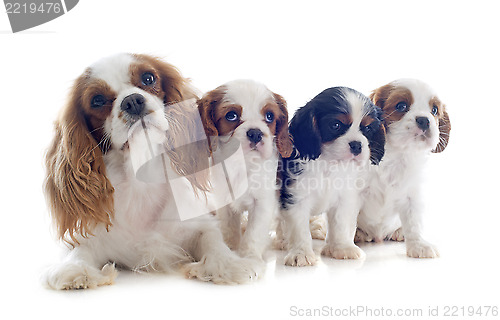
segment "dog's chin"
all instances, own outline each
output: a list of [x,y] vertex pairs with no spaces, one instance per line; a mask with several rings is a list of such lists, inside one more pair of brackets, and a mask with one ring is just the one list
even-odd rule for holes
[[130,145],[134,145],[137,140],[145,141],[152,145],[164,144],[166,140],[166,132],[168,129],[168,124],[163,124],[156,121],[149,120],[145,118],[141,118],[130,125],[126,136],[121,139],[115,139],[122,142],[119,143],[120,147],[119,150],[124,150],[129,149]]
[[351,166],[359,167],[364,166],[368,163],[368,159],[367,158],[364,154],[354,155],[353,154],[349,152],[349,153],[339,159],[338,160],[339,163],[343,163],[348,165]]
[[272,150],[269,150],[269,149],[265,143],[260,142],[256,144],[246,141],[242,143],[243,149],[243,151],[246,157],[255,158],[268,159],[270,158],[272,154]]
[[415,130],[414,132],[407,137],[406,142],[408,146],[412,146],[414,148],[418,150],[429,150],[433,148],[437,143],[437,137],[436,137],[429,131],[424,132],[420,130]]

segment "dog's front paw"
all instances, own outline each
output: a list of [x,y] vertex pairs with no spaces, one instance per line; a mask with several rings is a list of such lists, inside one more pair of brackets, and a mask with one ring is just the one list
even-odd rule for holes
[[333,246],[327,244],[322,251],[322,255],[330,257],[337,259],[360,259],[365,257],[365,253],[361,249],[355,245],[339,245]]
[[296,266],[300,267],[307,266],[312,266],[316,264],[317,260],[316,256],[312,250],[292,250],[286,255],[285,260],[285,265],[292,266]]
[[108,263],[100,270],[90,266],[73,263],[68,263],[55,266],[48,270],[45,275],[44,278],[45,285],[53,289],[60,290],[96,288],[97,286],[108,285],[112,284],[118,273],[115,268],[114,264]]
[[402,229],[403,228],[399,228],[390,235],[387,236],[388,240],[400,242],[403,242],[405,239]]
[[424,241],[412,241],[406,243],[407,256],[414,258],[435,258],[439,257],[439,253],[436,247],[431,244]]
[[220,257],[210,257],[205,256],[200,261],[187,264],[181,269],[187,278],[196,278],[203,281],[211,281],[217,284],[240,284],[249,282],[258,279],[263,272],[264,268],[264,262],[257,259],[241,258],[236,256],[225,259],[221,259]]

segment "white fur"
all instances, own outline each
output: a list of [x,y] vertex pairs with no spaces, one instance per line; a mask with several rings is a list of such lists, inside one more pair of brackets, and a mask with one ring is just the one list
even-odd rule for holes
[[[439,124],[431,114],[429,100],[437,94],[427,85],[417,80],[409,79],[403,79],[392,83],[397,86],[403,86],[411,91],[414,101],[409,110],[400,121],[392,123],[387,131],[385,156],[378,166],[367,172],[367,179],[369,187],[366,192],[365,204],[358,218],[358,226],[366,236],[358,239],[379,242],[385,239],[402,240],[401,227],[404,235],[408,257],[433,258],[439,256],[437,249],[422,238],[422,217],[423,205],[420,194],[421,176],[427,157],[436,146],[439,140]],[[424,140],[422,131],[417,126],[415,117],[427,117],[430,121],[430,127],[428,137]]]
[[[274,100],[273,93],[262,84],[249,80],[235,80],[224,85],[227,89],[223,100],[242,106],[241,123],[230,135],[241,143],[245,159],[247,173],[248,189],[243,196],[237,199],[229,205],[217,210],[217,214],[221,221],[221,227],[226,240],[231,248],[239,250],[240,255],[255,258],[260,261],[269,241],[269,234],[272,222],[277,212],[277,193],[276,174],[278,163],[278,154],[273,135],[264,120],[261,110],[267,103]],[[263,133],[262,140],[253,147],[247,137],[248,129],[260,129]],[[242,238],[240,223],[241,215],[248,210],[248,222]],[[237,185],[242,183],[242,179],[233,179],[230,184]]]
[[[159,271],[169,271],[181,268],[187,276],[217,283],[242,283],[257,278],[261,268],[253,260],[241,258],[230,250],[224,242],[215,218],[209,215],[181,222],[174,206],[171,190],[168,184],[150,184],[139,181],[135,178],[130,159],[130,150],[123,145],[127,140],[127,126],[118,118],[122,98],[132,93],[139,92],[146,97],[146,109],[157,114],[148,126],[154,127],[159,132],[168,128],[168,122],[163,113],[163,103],[156,97],[131,85],[128,76],[129,65],[133,60],[131,55],[119,55],[103,60],[91,67],[91,76],[104,80],[119,95],[113,105],[113,111],[106,121],[105,130],[110,137],[114,148],[104,155],[107,175],[115,190],[114,196],[115,212],[113,223],[108,232],[103,226],[98,226],[88,238],[78,237],[80,244],[70,250],[65,260],[47,271],[44,282],[52,289],[70,289],[94,287],[112,283],[117,274],[114,263],[132,270]],[[164,133],[150,136],[158,143],[162,143],[165,137]]]

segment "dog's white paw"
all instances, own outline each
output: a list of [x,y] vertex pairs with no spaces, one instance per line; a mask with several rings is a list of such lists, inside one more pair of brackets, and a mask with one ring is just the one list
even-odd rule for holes
[[365,253],[361,249],[355,245],[341,245],[333,246],[327,244],[322,251],[322,255],[323,255],[337,259],[360,259],[365,257]]
[[196,278],[203,281],[211,281],[217,284],[240,284],[249,282],[258,279],[262,274],[264,270],[264,263],[262,260],[246,258],[242,258],[235,256],[223,259],[219,257],[205,256],[200,261],[187,264],[181,269],[187,278]]
[[90,266],[73,263],[68,263],[66,264],[56,265],[48,270],[45,275],[44,278],[45,285],[53,289],[60,290],[96,288],[97,286],[108,285],[112,284],[118,273],[115,268],[114,264],[108,263],[100,270]]
[[404,241],[405,239],[402,229],[403,228],[398,228],[397,230],[392,233],[392,234],[387,237],[388,239],[388,240],[400,242]]
[[407,256],[414,258],[435,258],[439,257],[439,253],[436,247],[431,244],[424,241],[413,241],[411,242],[407,242],[406,244]]
[[309,251],[305,250],[292,250],[286,255],[285,260],[285,265],[292,266],[296,266],[300,267],[307,266],[312,266],[316,264],[317,260],[316,256],[312,250]]
[[309,224],[311,235],[313,239],[324,240],[326,239],[327,233],[327,224],[325,218],[321,215],[317,215],[319,216],[314,216],[310,217]]

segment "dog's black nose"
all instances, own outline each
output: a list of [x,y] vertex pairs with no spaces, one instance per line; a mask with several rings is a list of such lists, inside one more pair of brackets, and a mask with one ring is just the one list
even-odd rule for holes
[[136,93],[134,93],[124,98],[121,104],[121,109],[131,115],[137,116],[141,115],[144,109],[146,100],[145,99],[143,95]]
[[430,122],[428,118],[426,117],[417,117],[416,119],[417,125],[421,130],[425,131],[429,129]]
[[362,150],[362,145],[360,141],[351,141],[350,143],[349,141],[350,150],[353,155],[356,156],[360,154]]
[[263,132],[259,129],[249,129],[247,132],[247,136],[250,142],[252,142],[256,144],[258,143],[262,140]]

